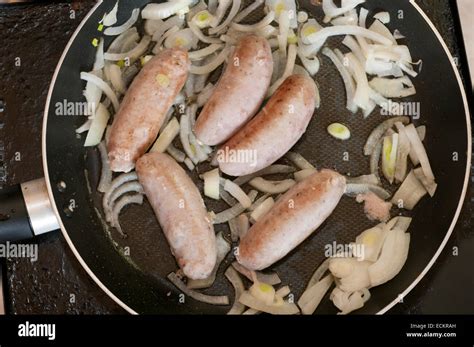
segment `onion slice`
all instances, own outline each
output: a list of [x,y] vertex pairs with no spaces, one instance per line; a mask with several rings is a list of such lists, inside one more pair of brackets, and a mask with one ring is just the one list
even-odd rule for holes
[[374,130],[369,137],[364,148],[364,153],[366,156],[370,156],[386,132],[391,128],[398,122],[405,124],[410,124],[410,117],[396,117],[390,119],[386,121],[381,124],[376,128]]
[[261,192],[269,194],[279,194],[284,193],[293,187],[296,183],[293,179],[289,179],[281,181],[269,181],[259,177],[256,178],[252,179],[249,183],[251,186]]
[[102,79],[93,74],[84,72],[81,72],[80,76],[82,80],[89,82],[90,82],[96,86],[105,93],[112,103],[116,112],[117,112],[120,106],[119,100],[118,99],[116,95],[109,85]]
[[283,174],[287,174],[295,172],[295,170],[293,167],[284,165],[272,165],[253,174],[242,176],[234,180],[234,183],[240,186],[241,186],[246,183],[257,177],[266,176],[266,175]]
[[238,315],[242,314],[245,310],[245,306],[238,300],[242,294],[245,290],[244,284],[243,284],[242,280],[237,272],[233,267],[230,267],[226,270],[225,275],[226,277],[232,285],[234,289],[235,295],[235,300],[231,310],[226,314],[231,315]]
[[125,207],[130,204],[135,204],[142,205],[143,203],[143,194],[137,194],[129,196],[130,195],[128,195],[121,198],[115,205],[112,212],[112,217],[111,222],[113,227],[115,227],[120,234],[122,235],[120,236],[126,237],[126,235],[123,231],[119,222],[119,216],[124,207]]
[[301,312],[305,315],[310,315],[314,313],[331,286],[333,282],[333,278],[332,275],[328,275],[323,279],[304,292],[300,298],[297,305],[301,308]]
[[105,35],[110,36],[116,36],[121,34],[132,27],[137,21],[140,13],[140,9],[136,8],[132,10],[132,13],[129,19],[123,24],[119,26],[115,27],[108,27],[104,32]]
[[100,155],[101,161],[101,173],[99,182],[97,190],[101,193],[105,193],[109,188],[111,184],[112,180],[112,172],[110,169],[107,149],[104,141],[102,141],[99,145],[98,147]]
[[268,284],[269,285],[276,285],[281,283],[281,279],[279,277],[277,273],[266,274],[259,272],[254,272],[247,269],[237,262],[233,262],[232,267],[241,274],[251,281],[255,281],[254,280],[253,274],[255,274],[257,281]]
[[181,281],[175,273],[170,273],[167,277],[170,281],[172,283],[181,291],[186,295],[197,301],[213,305],[222,305],[224,306],[229,304],[229,300],[228,296],[211,296],[200,293],[190,289]]

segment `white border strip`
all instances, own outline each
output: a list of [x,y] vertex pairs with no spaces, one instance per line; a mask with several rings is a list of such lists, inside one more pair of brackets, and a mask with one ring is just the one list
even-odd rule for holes
[[440,33],[429,18],[414,0],[409,1],[425,20],[435,34],[445,51],[450,61],[457,79],[464,103],[466,114],[467,131],[468,133],[467,166],[465,180],[461,198],[459,203],[453,220],[445,237],[436,253],[426,267],[410,286],[396,299],[379,312],[376,314],[385,314],[392,308],[399,303],[400,299],[406,297],[413,288],[417,285],[433,266],[448,242],[454,230],[465,202],[470,176],[472,153],[472,133],[470,113],[467,98],[462,80],[451,53]]
[[60,69],[72,45],[79,33],[92,15],[100,6],[104,0],[99,0],[96,4],[85,17],[73,34],[64,51],[57,66],[53,76],[52,82],[49,89],[44,116],[43,127],[42,147],[43,165],[47,188],[52,207],[57,217],[62,233],[73,253],[81,265],[102,290],[119,305],[128,312],[135,315],[138,313],[124,303],[107,288],[93,272],[88,266],[75,247],[66,230],[57,208],[50,182],[49,171],[47,161],[46,141],[47,123],[52,95]]
[[[75,247],[64,226],[61,219],[55,202],[50,183],[47,161],[46,140],[47,122],[52,94],[59,71],[68,52],[72,44],[84,25],[101,4],[104,0],[99,0],[97,3],[86,16],[72,36],[56,68],[48,94],[44,116],[43,127],[42,152],[43,152],[43,165],[49,196],[51,200],[53,209],[58,217],[59,223],[63,234],[69,246],[81,265],[102,290],[118,304],[128,312],[132,314],[138,313],[128,306],[112,293],[99,279],[91,270],[88,266]],[[427,274],[438,258],[445,247],[450,237],[459,218],[467,192],[469,182],[472,153],[472,143],[471,122],[466,93],[458,70],[454,63],[454,60],[446,44],[435,26],[419,6],[415,2],[415,0],[410,0],[410,2],[426,21],[440,42],[450,60],[462,94],[466,112],[466,119],[468,131],[468,151],[466,175],[461,198],[458,207],[451,225],[441,245],[431,260],[419,276],[415,280],[400,296],[405,297],[421,280]],[[399,298],[397,298],[376,314],[380,315],[384,314],[399,303]]]

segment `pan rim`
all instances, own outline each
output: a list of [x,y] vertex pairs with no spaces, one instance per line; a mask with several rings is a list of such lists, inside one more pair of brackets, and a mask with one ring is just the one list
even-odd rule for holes
[[[466,114],[467,138],[468,142],[467,155],[467,162],[466,173],[463,188],[455,214],[446,235],[438,249],[427,265],[420,274],[408,287],[405,291],[379,311],[375,315],[383,315],[400,302],[400,297],[406,297],[419,283],[431,269],[445,248],[456,226],[464,204],[468,189],[472,159],[472,127],[467,96],[459,71],[455,65],[453,57],[443,38],[436,27],[431,20],[415,1],[417,0],[409,0],[409,2],[420,14],[427,23],[439,41],[451,63],[461,93]],[[94,273],[82,257],[71,239],[64,225],[54,198],[49,172],[47,157],[47,127],[52,95],[54,90],[58,75],[71,46],[82,29],[89,19],[105,0],[98,0],[94,6],[85,17],[74,32],[65,48],[61,57],[56,67],[48,92],[44,114],[42,134],[42,153],[43,167],[48,193],[54,213],[56,214],[62,233],[68,245],[81,265],[97,285],[113,300],[126,311],[131,314],[135,315],[139,314],[116,296]]]

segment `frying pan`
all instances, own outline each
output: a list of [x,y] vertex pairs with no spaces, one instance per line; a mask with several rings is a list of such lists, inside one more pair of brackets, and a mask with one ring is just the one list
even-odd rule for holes
[[[84,121],[83,117],[59,116],[55,114],[55,105],[64,101],[83,102],[83,83],[79,77],[81,71],[90,71],[96,52],[90,41],[99,36],[97,26],[104,13],[111,10],[116,2],[107,0],[98,3],[86,17],[74,34],[65,50],[54,75],[45,109],[43,135],[43,159],[45,179],[27,183],[3,192],[0,207],[1,220],[0,235],[1,240],[17,240],[60,227],[66,240],[81,264],[102,289],[128,312],[146,314],[224,314],[229,308],[206,305],[187,298],[184,304],[180,302],[179,291],[166,280],[166,275],[178,268],[149,204],[128,207],[121,215],[121,224],[128,236],[125,240],[102,222],[101,197],[96,191],[101,165],[97,150],[83,148],[84,139],[74,132]],[[423,70],[414,81],[418,94],[403,101],[418,102],[421,108],[421,118],[413,121],[418,125],[427,125],[428,133],[425,143],[439,186],[434,199],[424,198],[412,213],[402,212],[414,218],[410,231],[412,239],[407,263],[399,275],[388,284],[372,289],[372,299],[357,313],[366,314],[385,313],[410,291],[430,269],[447,243],[459,216],[467,190],[471,153],[471,126],[467,101],[460,77],[445,43],[431,22],[414,1],[394,1],[370,0],[364,5],[372,13],[384,9],[392,14],[391,29],[401,29],[414,58],[423,60]],[[330,61],[321,57],[322,67],[316,78],[320,88],[322,103],[304,137],[294,149],[319,167],[331,168],[354,176],[367,174],[369,164],[362,152],[363,145],[372,130],[385,119],[377,110],[365,121],[360,114],[352,116],[345,108],[345,93],[341,79]],[[324,246],[335,241],[339,244],[351,243],[359,233],[374,225],[365,217],[362,207],[349,198],[343,198],[337,209],[318,231],[284,259],[272,267],[291,288],[296,299],[300,296],[312,273],[324,259]],[[353,138],[347,142],[335,142],[328,137],[325,128],[335,121],[345,122],[352,130]],[[233,260],[230,254],[221,267],[215,286],[203,292],[210,294],[227,294],[233,299],[232,288],[223,275],[223,271]],[[133,8],[142,7],[150,1],[134,0],[120,3],[118,23],[124,22]],[[309,1],[301,0],[298,5],[317,18],[322,18],[322,10]],[[327,298],[317,310],[317,314],[330,314],[338,312]],[[221,203],[206,200],[208,209],[219,212],[227,207]],[[217,225],[216,231],[228,232],[226,225]],[[202,185],[194,172],[192,176],[198,186]],[[335,44],[341,40],[331,40],[329,44]],[[106,37],[106,47],[112,41]]]

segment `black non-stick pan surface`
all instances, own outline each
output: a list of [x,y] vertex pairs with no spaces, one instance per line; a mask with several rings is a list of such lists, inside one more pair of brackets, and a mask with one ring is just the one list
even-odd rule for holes
[[[84,83],[80,79],[80,71],[91,71],[96,51],[90,42],[101,35],[96,28],[104,13],[110,11],[116,1],[104,1],[95,8],[71,41],[59,65],[51,87],[45,118],[43,151],[47,181],[61,221],[63,232],[78,259],[100,286],[128,311],[147,314],[225,314],[230,307],[214,307],[186,298],[185,303],[180,302],[179,292],[165,277],[178,268],[148,201],[142,206],[129,206],[121,215],[121,225],[129,237],[123,240],[114,229],[106,227],[102,221],[101,196],[96,191],[101,164],[97,150],[83,148],[84,136],[77,136],[75,131],[84,121],[84,116],[56,116],[54,105],[60,101],[83,102]],[[435,198],[424,198],[412,213],[402,213],[414,218],[410,231],[412,240],[408,260],[400,274],[391,282],[371,290],[372,298],[358,313],[372,314],[385,312],[413,287],[429,269],[450,236],[464,199],[469,167],[471,130],[465,95],[452,59],[433,26],[415,4],[405,0],[395,1],[369,0],[363,5],[373,14],[381,10],[389,11],[393,20],[388,26],[392,31],[397,28],[406,36],[405,42],[410,48],[414,60],[423,59],[423,69],[414,82],[417,89],[416,95],[403,101],[420,103],[421,117],[413,122],[417,125],[426,125],[428,130],[425,143],[439,186]],[[295,149],[319,168],[331,168],[341,173],[356,176],[369,173],[369,159],[363,156],[362,148],[371,131],[386,118],[378,109],[365,121],[360,113],[353,115],[345,109],[345,90],[338,72],[328,59],[321,57],[322,68],[315,78],[321,91],[322,106],[316,113],[308,130]],[[271,268],[281,276],[284,285],[289,285],[295,298],[300,296],[313,272],[324,259],[325,245],[334,243],[349,244],[359,233],[375,225],[364,216],[363,207],[345,196],[333,214],[318,231],[288,256]],[[233,300],[233,289],[222,274],[234,258],[230,255],[222,265],[215,285],[204,293],[227,295]],[[340,143],[328,137],[326,127],[335,121],[347,124],[352,131],[352,140]],[[125,22],[133,8],[145,6],[148,0],[120,1],[119,23]],[[323,15],[321,8],[308,1],[299,1],[299,6],[321,21]],[[317,314],[332,314],[338,312],[329,300],[323,300]],[[214,202],[206,199],[208,210],[221,211],[229,207],[222,202]],[[216,231],[229,232],[226,225],[217,225]],[[340,38],[331,40],[330,44],[341,47]],[[203,187],[195,172],[193,178],[200,188]],[[106,47],[112,41],[106,38]],[[393,209],[394,216],[401,212]]]

